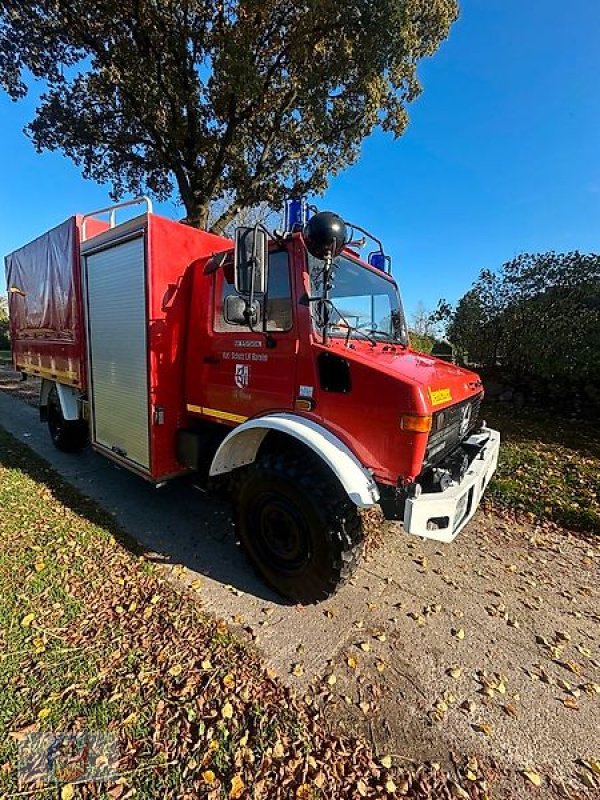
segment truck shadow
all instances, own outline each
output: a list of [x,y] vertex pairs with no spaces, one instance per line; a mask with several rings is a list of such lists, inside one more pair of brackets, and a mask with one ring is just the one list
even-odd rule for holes
[[44,484],[58,501],[89,521],[104,528],[124,547],[134,554],[163,565],[182,565],[198,574],[263,600],[286,606],[286,601],[268,589],[256,574],[234,539],[229,498],[204,493],[189,477],[177,479],[158,489],[89,450],[77,455],[65,455],[52,449],[42,454],[50,460],[50,466],[15,439],[15,445],[0,450],[0,466],[19,469],[38,483]]

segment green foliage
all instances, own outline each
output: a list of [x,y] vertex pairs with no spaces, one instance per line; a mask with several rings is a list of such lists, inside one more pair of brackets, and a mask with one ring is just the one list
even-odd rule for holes
[[506,264],[496,274],[486,269],[449,316],[448,337],[461,353],[471,361],[486,366],[499,366],[518,380],[533,378],[560,383],[583,382],[596,379],[600,373],[600,255],[575,253],[559,254],[552,252],[537,255],[523,254]]
[[85,176],[100,182],[112,182],[114,195],[145,190],[165,199],[176,186],[191,224],[207,224],[211,201],[226,199],[230,204],[212,228],[222,230],[239,209],[263,202],[278,208],[285,196],[323,192],[331,176],[357,160],[362,140],[378,126],[400,137],[407,125],[406,105],[420,95],[417,62],[436,51],[458,14],[457,0],[350,0],[344,4],[330,0],[252,0],[163,2],[141,1],[45,3],[15,0],[0,10],[0,81],[13,99],[26,95],[28,75],[44,80],[47,87],[29,130],[37,149],[62,150],[82,168]]
[[489,425],[500,430],[503,438],[498,469],[488,490],[488,496],[495,505],[513,512],[531,514],[539,520],[549,520],[575,530],[600,534],[600,426],[587,423],[585,426],[538,410],[523,408],[516,414],[513,409],[502,404],[485,403],[483,413]]
[[10,349],[9,328],[9,320],[7,308],[7,303],[4,297],[0,296],[0,351]]
[[411,347],[418,352],[430,354],[431,353],[435,342],[434,338],[428,335],[420,334],[414,331],[410,331],[410,339]]

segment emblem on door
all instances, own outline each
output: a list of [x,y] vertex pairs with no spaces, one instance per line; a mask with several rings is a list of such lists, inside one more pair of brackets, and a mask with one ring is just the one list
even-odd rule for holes
[[243,389],[247,388],[249,384],[249,365],[241,364],[235,364],[235,384],[238,388]]

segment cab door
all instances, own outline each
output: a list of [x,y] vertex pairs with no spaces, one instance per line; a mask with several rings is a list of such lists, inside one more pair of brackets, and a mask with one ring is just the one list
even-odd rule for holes
[[254,332],[249,326],[228,323],[224,312],[225,298],[235,292],[233,266],[230,262],[214,274],[214,316],[202,367],[202,414],[207,417],[227,422],[239,423],[250,417],[270,411],[293,409],[296,384],[297,331],[292,299],[292,281],[290,257],[286,248],[270,251],[267,293],[261,301],[261,319],[254,327]]

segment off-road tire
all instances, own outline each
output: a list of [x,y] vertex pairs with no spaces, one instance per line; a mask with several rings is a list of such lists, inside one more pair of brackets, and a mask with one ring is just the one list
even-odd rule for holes
[[83,449],[88,444],[88,424],[82,420],[65,420],[56,388],[54,385],[48,395],[46,412],[48,428],[52,441],[56,448],[64,452],[74,453]]
[[279,594],[296,603],[307,604],[320,602],[333,594],[353,573],[363,551],[363,534],[361,517],[338,481],[320,461],[308,453],[281,454],[267,453],[259,457],[255,463],[238,472],[233,483],[234,524],[237,537],[253,566],[266,583]]

